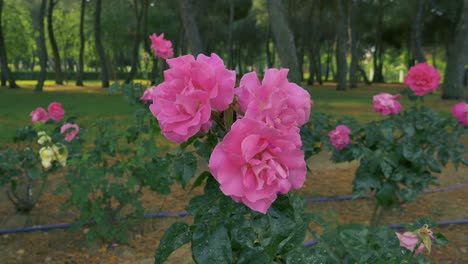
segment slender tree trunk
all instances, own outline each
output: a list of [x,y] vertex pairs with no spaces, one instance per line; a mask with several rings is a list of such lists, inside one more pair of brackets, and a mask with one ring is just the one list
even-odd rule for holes
[[265,46],[267,61],[267,66],[268,68],[272,68],[273,66],[273,57],[274,55],[270,49],[270,44],[271,34],[270,25],[268,22],[267,27],[267,35],[266,39]]
[[139,55],[138,53],[140,45],[141,39],[141,26],[144,12],[149,8],[145,5],[146,1],[144,0],[133,0],[133,4],[135,15],[135,22],[134,40],[132,52],[132,58],[131,69],[128,77],[126,81],[128,83],[134,79],[137,73],[139,62]]
[[350,30],[351,34],[351,59],[349,76],[350,80],[350,88],[357,88],[358,80],[358,75],[357,68],[359,64],[360,58],[360,47],[358,23],[357,22],[359,10],[358,9],[359,4],[359,0],[352,0],[350,4],[349,11]]
[[337,46],[336,50],[337,72],[337,83],[336,90],[347,90],[347,63],[346,59],[347,43],[347,19],[345,5],[342,0],[336,0],[337,8]]
[[[333,50],[332,45],[333,47],[332,43],[329,43],[327,53],[326,65],[325,74],[325,80],[328,81],[329,81],[330,71],[334,72],[331,70],[332,66],[332,54]],[[333,78],[333,72],[332,74],[332,80]]]
[[301,79],[296,47],[294,42],[294,38],[293,34],[288,25],[287,19],[284,14],[284,8],[282,7],[281,0],[267,0],[268,11],[270,24],[275,42],[275,46],[280,58],[282,66],[283,67],[289,68],[289,80],[293,82],[299,83]]
[[413,26],[414,52],[417,63],[421,63],[426,62],[426,60],[424,52],[422,49],[422,37],[423,25],[422,21],[424,10],[425,0],[417,0],[416,12],[415,19]]
[[37,46],[38,44],[39,63],[41,68],[38,81],[35,88],[35,92],[42,92],[47,73],[47,54],[44,23],[44,18],[46,10],[47,0],[41,0],[41,4],[39,10],[36,20],[37,29],[39,32],[39,36]]
[[229,52],[228,67],[232,69],[233,67],[234,69],[234,45],[233,40],[234,20],[234,1],[229,1],[229,31],[228,38]]
[[177,0],[179,4],[180,10],[181,19],[183,23],[185,32],[191,48],[192,54],[197,55],[203,52],[203,45],[202,41],[195,18],[193,10],[193,0]]
[[382,0],[378,0],[377,20],[376,33],[375,31],[376,37],[375,49],[373,59],[374,67],[374,71],[373,82],[376,83],[383,83],[384,81],[383,72],[383,42],[382,37],[383,21],[383,17],[384,13]]
[[466,94],[464,84],[465,64],[468,64],[468,0],[464,0],[463,7],[459,20],[456,26],[454,40],[449,44],[450,46],[448,56],[447,66],[445,71],[442,95],[442,99],[454,99],[459,100],[468,99],[468,91]]
[[8,62],[7,55],[4,38],[3,33],[2,25],[1,20],[2,22],[3,4],[3,0],[0,0],[0,60],[1,80],[1,84],[2,86],[6,86],[6,81],[8,80],[10,89],[11,88],[19,88],[19,86],[17,85],[14,77],[8,66]]
[[84,56],[85,44],[84,27],[86,0],[81,0],[80,22],[79,34],[80,38],[79,59],[77,72],[76,81],[76,85],[79,86],[84,86],[83,82],[84,66]]
[[101,21],[102,1],[100,0],[95,0],[96,4],[95,10],[94,29],[95,42],[96,48],[100,63],[101,69],[101,77],[102,87],[104,88],[108,88],[109,86],[109,70],[106,57],[104,48],[102,43],[101,34]]
[[59,52],[53,28],[53,12],[54,8],[57,3],[58,0],[49,0],[49,3],[47,17],[47,27],[50,45],[52,50],[52,53],[54,61],[55,81],[56,85],[63,85],[63,75],[61,67],[61,61]]

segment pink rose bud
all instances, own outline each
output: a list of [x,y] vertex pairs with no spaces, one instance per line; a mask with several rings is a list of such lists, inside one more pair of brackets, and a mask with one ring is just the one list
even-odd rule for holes
[[423,96],[428,93],[435,91],[440,83],[441,77],[437,70],[434,67],[430,66],[426,63],[421,63],[417,65],[412,67],[411,67],[404,81],[405,85],[406,85],[414,92],[416,96]]
[[49,103],[48,110],[50,118],[57,122],[61,121],[65,113],[60,103],[56,102],[54,102],[50,104]]
[[338,125],[335,130],[331,131],[328,135],[330,139],[331,144],[337,149],[340,150],[344,149],[349,143],[350,141],[349,135],[351,132],[347,126],[343,125]]
[[163,34],[162,32],[160,36],[158,36],[154,33],[149,37],[152,43],[151,47],[154,51],[154,55],[163,59],[167,59],[173,57],[173,55],[172,42],[168,40],[164,39],[164,32]]
[[142,101],[146,103],[152,103],[153,99],[153,94],[154,90],[156,87],[154,86],[145,90],[143,95],[140,97],[140,101]]
[[35,123],[41,121],[46,123],[49,118],[47,114],[47,113],[44,108],[40,107],[39,107],[32,112],[30,114],[32,121],[32,123]]
[[247,118],[242,118],[234,123],[222,142],[216,146],[210,158],[209,169],[214,177],[220,184],[220,188],[223,193],[237,202],[241,202],[251,209],[265,214],[277,197],[278,193],[285,194],[291,190],[300,188],[304,183],[306,175],[306,165],[304,159],[304,154],[300,147],[294,143],[296,135],[287,134],[267,126],[262,122]]
[[412,233],[413,232],[405,232],[402,234],[396,232],[396,234],[400,242],[400,246],[406,248],[412,252],[418,243],[419,239],[417,235]]
[[400,98],[401,94],[393,95],[386,93],[381,93],[379,94],[374,96],[373,99],[374,108],[374,112],[379,112],[383,115],[388,115],[392,114],[395,115],[399,113],[402,107],[401,105],[396,99]]
[[466,127],[468,127],[468,104],[465,102],[460,102],[452,107],[451,111],[453,115],[458,121],[458,122],[462,124]]
[[61,134],[67,133],[65,135],[65,140],[69,142],[73,140],[75,138],[79,131],[79,127],[77,124],[73,124],[67,123],[63,125],[60,130]]

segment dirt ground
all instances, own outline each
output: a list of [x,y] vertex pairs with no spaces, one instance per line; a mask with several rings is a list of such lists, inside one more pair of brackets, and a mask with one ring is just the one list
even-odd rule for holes
[[[83,231],[73,233],[62,230],[4,235],[0,237],[0,263],[149,263],[153,263],[153,255],[161,237],[169,226],[176,221],[191,221],[191,217],[167,218],[145,220],[132,235],[131,244],[112,247],[96,244],[90,245],[83,238]],[[444,192],[421,195],[417,202],[408,205],[404,208],[387,213],[383,220],[384,224],[408,222],[420,216],[427,216],[436,221],[444,221],[468,218],[468,188]],[[329,163],[327,154],[321,154],[310,159],[308,163],[312,170],[300,192],[305,197],[331,197],[351,194],[351,184],[357,163],[337,164]],[[2,229],[9,228],[70,222],[74,216],[73,212],[62,212],[58,209],[66,197],[53,195],[54,186],[60,179],[52,179],[52,186],[29,216],[17,215],[4,195],[0,193],[0,225]],[[321,203],[310,203],[307,210],[320,214],[330,220],[342,223],[368,223],[374,203],[369,199]],[[435,253],[429,257],[435,263],[468,263],[468,225],[453,225],[445,227],[432,228],[436,232],[442,233],[449,239],[449,244],[442,248],[438,248],[439,253]],[[191,197],[195,196],[200,190],[189,193],[177,187],[170,196],[164,197],[146,191],[143,200],[147,213],[183,211]],[[468,183],[468,168],[461,168],[457,171],[448,166],[439,177],[440,188]],[[186,245],[171,256],[167,263],[193,263],[191,259],[190,246]]]

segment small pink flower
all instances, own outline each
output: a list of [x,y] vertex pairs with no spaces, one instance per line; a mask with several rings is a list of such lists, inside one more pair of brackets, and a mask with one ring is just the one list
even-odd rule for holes
[[57,122],[61,121],[63,117],[65,112],[62,107],[60,103],[56,102],[54,102],[50,104],[49,103],[48,110],[50,118]]
[[45,109],[41,107],[39,107],[34,110],[34,111],[30,113],[30,115],[32,119],[32,123],[35,123],[40,121],[45,122],[47,122],[49,118]]
[[155,33],[150,36],[150,39],[152,43],[151,47],[154,51],[154,55],[163,59],[167,59],[173,57],[173,55],[172,42],[168,40],[164,39],[164,33],[163,33],[159,36],[158,37]]
[[291,190],[300,188],[304,184],[306,173],[306,166],[301,148],[294,143],[296,135],[291,135],[267,126],[262,122],[247,118],[242,118],[234,123],[222,142],[216,146],[210,158],[209,168],[213,176],[220,184],[221,191],[226,195],[231,197],[234,201],[243,203],[251,209],[265,214],[272,203],[276,200],[278,193],[285,194]]
[[140,101],[143,101],[145,103],[152,103],[153,99],[153,95],[155,87],[155,86],[152,87],[145,90],[143,95],[140,97]]
[[393,95],[386,93],[381,93],[379,94],[374,96],[373,99],[374,108],[374,112],[379,112],[383,115],[388,115],[392,114],[395,115],[399,113],[402,107],[401,105],[396,99],[400,98],[401,94]]
[[[420,240],[417,234],[415,234],[411,232],[404,232],[403,234],[396,232],[396,234],[400,242],[400,246],[406,248],[411,251],[414,251],[415,248],[418,244]],[[426,247],[422,240],[421,242],[417,250],[416,250],[414,255],[417,256],[421,253],[422,253],[425,247]],[[433,235],[432,231],[429,230],[428,233],[430,240],[434,240],[435,239]]]
[[66,133],[65,136],[65,140],[69,142],[73,140],[75,138],[79,131],[79,126],[76,124],[66,123],[61,127],[60,131],[62,134]]
[[351,132],[347,126],[343,125],[338,125],[335,130],[331,131],[328,135],[330,139],[331,144],[337,149],[340,150],[344,149],[349,143],[350,141],[349,135]]
[[423,96],[428,93],[435,91],[440,83],[441,77],[437,70],[434,67],[430,66],[426,63],[421,63],[417,65],[412,67],[411,67],[404,81],[405,85],[406,85],[414,92],[416,96]]
[[460,102],[452,107],[451,111],[453,115],[458,121],[458,122],[462,124],[466,127],[468,127],[468,104],[465,102]]
[[238,97],[239,107],[241,112],[245,113],[245,117],[258,120],[264,122],[269,126],[283,130],[289,130],[294,127],[298,127],[305,124],[309,119],[311,107],[312,103],[308,92],[299,86],[287,80],[288,69],[267,69],[264,76],[262,83],[260,83],[255,72],[248,73],[243,76],[240,82],[240,86],[234,91]]

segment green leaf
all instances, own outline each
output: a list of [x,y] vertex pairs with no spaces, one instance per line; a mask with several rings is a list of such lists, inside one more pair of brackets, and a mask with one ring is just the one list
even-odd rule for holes
[[34,180],[38,179],[39,178],[41,173],[39,169],[36,167],[32,167],[27,170],[28,176],[30,178]]
[[403,126],[403,130],[406,134],[406,135],[410,137],[414,136],[415,132],[415,130],[414,126],[410,123],[404,123]]
[[212,175],[207,171],[205,171],[199,175],[193,184],[190,190],[192,191],[194,189],[199,186],[210,176]]
[[164,262],[170,255],[174,251],[190,241],[191,237],[191,234],[189,225],[185,223],[178,222],[171,225],[165,233],[163,237],[160,241],[159,245],[155,253],[155,263],[159,264]]
[[367,237],[370,231],[365,227],[360,225],[354,224],[342,226],[339,229],[339,240],[343,243],[344,247],[348,253],[361,263],[364,263],[370,256],[367,246]]
[[194,258],[197,263],[215,263],[219,264],[224,263],[233,263],[232,250],[230,240],[228,233],[224,225],[220,224],[215,227],[203,225],[197,226],[193,234],[192,241],[192,253]]
[[382,172],[385,177],[385,178],[389,179],[392,175],[393,168],[392,167],[385,159],[380,162],[380,167]]
[[192,179],[195,174],[197,167],[197,159],[192,153],[186,152],[183,155],[175,159],[174,160],[173,167],[176,179],[181,183],[183,188],[185,188],[186,184]]
[[394,193],[395,189],[393,185],[389,183],[385,183],[381,189],[377,191],[376,195],[375,196],[377,200],[378,204],[384,207],[390,207],[396,203],[397,202],[397,198]]

